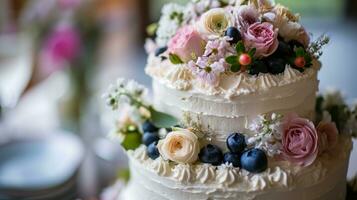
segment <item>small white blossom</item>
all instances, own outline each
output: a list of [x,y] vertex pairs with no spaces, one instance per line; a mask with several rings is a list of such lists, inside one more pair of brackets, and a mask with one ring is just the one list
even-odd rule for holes
[[162,14],[158,24],[158,28],[156,33],[157,35],[156,40],[156,44],[159,46],[166,46],[166,45],[170,38],[172,38],[185,19],[185,7],[175,3],[169,3],[164,6],[162,10]]
[[260,149],[264,150],[268,155],[273,157],[275,155],[280,154],[282,134],[281,126],[281,122],[282,116],[274,113],[268,118],[266,115],[261,115],[250,124],[249,129],[255,133],[254,136],[251,137],[247,139],[247,142],[249,146],[253,146]]

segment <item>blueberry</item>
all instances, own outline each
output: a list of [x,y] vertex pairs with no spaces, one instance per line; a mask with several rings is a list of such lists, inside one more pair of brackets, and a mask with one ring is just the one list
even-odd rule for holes
[[229,27],[225,32],[225,36],[227,36],[233,39],[229,41],[231,44],[235,44],[236,43],[240,40],[242,39],[241,35],[238,29],[234,27]]
[[277,50],[274,52],[273,56],[280,57],[288,57],[292,56],[294,52],[293,53],[293,48],[291,48],[291,46],[287,43],[283,41],[280,40],[279,43]]
[[253,173],[259,173],[265,171],[267,168],[268,161],[265,152],[259,149],[255,148],[248,150],[243,153],[240,159],[241,167],[246,170]]
[[201,162],[205,163],[209,163],[216,166],[221,164],[223,160],[223,154],[221,150],[217,146],[210,144],[208,144],[208,145],[201,149],[199,154],[199,158]]
[[268,68],[269,72],[273,74],[278,74],[284,72],[286,63],[284,59],[280,58],[273,58],[275,57],[271,58],[267,60]]
[[270,72],[268,70],[267,64],[264,61],[260,60],[256,60],[248,70],[248,73],[251,75],[258,75],[260,73],[266,73]]
[[146,144],[144,145],[149,146],[151,143],[156,142],[159,140],[159,137],[157,133],[155,132],[145,132],[143,135],[142,140],[143,144]]
[[160,156],[160,154],[157,147],[157,142],[154,142],[152,143],[148,146],[146,150],[147,154],[150,158],[154,160]]
[[227,138],[226,142],[227,146],[230,151],[230,152],[235,153],[239,153],[243,152],[247,145],[246,146],[245,136],[243,134],[239,133],[233,133]]
[[155,56],[158,56],[163,53],[167,50],[167,46],[163,46],[165,47],[160,47],[155,50]]
[[231,164],[235,167],[240,167],[240,154],[233,153],[229,152],[228,152],[224,154],[224,157],[223,162],[226,163]]
[[154,132],[158,131],[158,128],[151,123],[150,121],[147,121],[143,123],[142,128],[144,132]]

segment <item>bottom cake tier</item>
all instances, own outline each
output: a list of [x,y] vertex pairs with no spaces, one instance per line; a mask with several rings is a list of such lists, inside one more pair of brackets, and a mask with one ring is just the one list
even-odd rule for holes
[[245,200],[328,200],[344,200],[346,193],[346,177],[349,159],[349,155],[352,148],[352,142],[350,137],[344,136],[339,137],[338,146],[332,151],[322,155],[311,165],[306,168],[293,165],[285,161],[269,160],[269,167],[265,172],[257,174],[253,174],[241,169],[226,165],[222,165],[217,167],[207,164],[198,164],[194,165],[182,164],[176,164],[172,162],[165,161],[160,157],[155,160],[148,158],[146,154],[146,147],[142,146],[135,150],[128,152],[130,163],[131,179],[118,200],[163,200],[167,199],[174,200],[214,200],[218,199]]

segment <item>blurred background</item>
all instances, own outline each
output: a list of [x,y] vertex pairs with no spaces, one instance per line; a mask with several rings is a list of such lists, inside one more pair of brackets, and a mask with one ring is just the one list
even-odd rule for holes
[[[146,55],[143,47],[146,35],[146,26],[159,19],[161,6],[165,3],[174,1],[154,0],[0,0],[0,199],[20,199],[31,196],[35,199],[100,199],[100,195],[104,188],[112,184],[118,176],[125,176],[126,159],[117,143],[112,142],[106,138],[112,120],[101,96],[106,90],[108,85],[120,77],[132,78],[149,87],[151,79],[144,74]],[[331,38],[331,42],[324,50],[324,54],[321,58],[323,67],[319,75],[321,91],[331,88],[341,89],[348,102],[353,103],[357,97],[357,83],[356,79],[357,69],[357,1],[351,0],[275,0],[301,14],[303,23],[315,38],[326,32]],[[357,173],[357,150],[354,150],[350,163],[349,178]],[[108,192],[101,199],[108,199],[112,193]],[[187,3],[183,0],[174,2]]]

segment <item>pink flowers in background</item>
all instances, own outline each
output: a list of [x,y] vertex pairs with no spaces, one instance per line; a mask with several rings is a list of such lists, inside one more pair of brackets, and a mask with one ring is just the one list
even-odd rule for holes
[[55,71],[62,69],[67,66],[69,62],[76,58],[80,52],[81,41],[80,40],[80,36],[78,32],[74,27],[68,26],[58,27],[53,30],[45,40],[42,47],[39,60],[39,64],[43,74],[48,75]]
[[335,123],[333,122],[328,122],[322,121],[318,124],[317,128],[317,132],[319,137],[319,153],[322,153],[329,149],[331,149],[335,147],[337,143],[338,139],[338,131]]
[[289,114],[291,115],[286,116],[283,122],[282,144],[283,148],[282,151],[282,155],[283,159],[302,166],[308,166],[312,164],[316,158],[318,154],[318,147],[319,139],[318,134],[313,123],[307,119],[301,118],[294,114]]
[[60,7],[66,9],[74,9],[78,7],[79,6],[80,6],[82,0],[58,0],[58,2],[57,2]]
[[244,43],[245,47],[249,49],[256,48],[256,51],[255,56],[258,57],[266,57],[270,55],[275,52],[275,51],[278,47],[279,42],[277,38],[278,34],[277,31],[272,24],[265,22],[262,23],[258,22],[249,26],[247,30],[245,31],[243,35]]
[[195,29],[191,26],[185,26],[180,29],[177,32],[173,38],[169,41],[168,46],[168,51],[171,53],[175,54],[180,57],[180,58],[183,62],[187,62],[190,60],[194,60],[196,59],[204,53],[206,42],[207,41],[203,40],[199,33],[195,31]]

